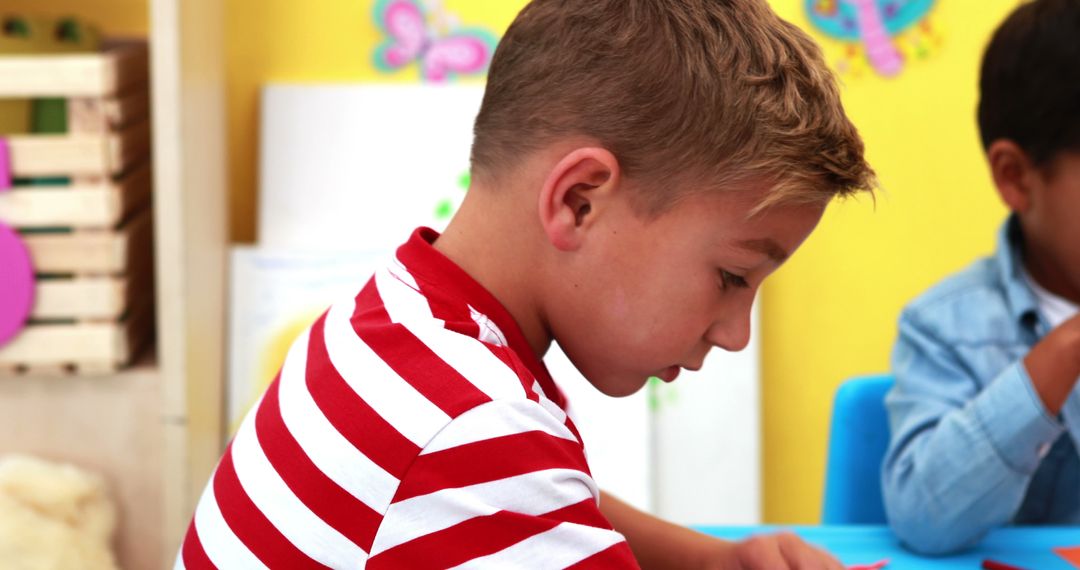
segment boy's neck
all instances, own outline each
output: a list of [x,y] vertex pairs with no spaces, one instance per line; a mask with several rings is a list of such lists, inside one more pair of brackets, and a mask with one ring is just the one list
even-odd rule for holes
[[1029,236],[1025,235],[1023,243],[1023,265],[1032,279],[1044,289],[1075,304],[1080,304],[1080,283],[1074,283],[1067,272],[1062,270],[1062,264],[1048,248],[1035,244]]
[[512,188],[494,189],[470,188],[469,193],[451,222],[434,244],[434,248],[457,265],[495,297],[512,316],[537,357],[542,359],[552,340],[538,302],[543,285],[541,261],[532,239],[538,231],[526,216],[528,209],[512,203],[513,196],[495,196],[496,192],[514,193]]

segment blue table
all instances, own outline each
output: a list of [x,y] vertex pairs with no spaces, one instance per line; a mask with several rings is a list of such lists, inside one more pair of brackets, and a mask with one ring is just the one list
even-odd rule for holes
[[1080,527],[1016,527],[1000,529],[989,534],[977,548],[957,555],[937,558],[920,557],[902,548],[894,535],[884,526],[798,526],[794,527],[696,527],[699,531],[728,540],[738,540],[756,534],[790,530],[808,542],[827,550],[847,565],[874,563],[887,557],[891,562],[884,570],[926,570],[963,568],[978,569],[984,559],[990,559],[1028,570],[1072,570],[1072,566],[1052,552],[1052,548],[1080,546]]

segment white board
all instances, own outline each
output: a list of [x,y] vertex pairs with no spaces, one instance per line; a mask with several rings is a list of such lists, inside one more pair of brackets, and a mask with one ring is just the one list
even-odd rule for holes
[[[760,433],[761,428],[759,378],[760,344],[755,340],[741,353],[731,353],[715,348],[709,353],[701,370],[696,372],[684,372],[673,384],[656,384],[651,398],[654,459],[654,511],[668,519],[685,525],[702,524],[752,525],[761,522],[761,480]],[[756,338],[759,320],[755,309],[752,327]]]
[[588,461],[594,480],[605,491],[643,510],[654,511],[653,486],[651,431],[652,419],[649,411],[647,394],[644,390],[625,398],[611,398],[596,390],[577,370],[558,346],[554,344],[545,357],[545,364],[570,403],[569,413],[584,441]]
[[388,252],[288,252],[257,247],[237,246],[231,250],[231,267],[228,340],[229,344],[228,382],[226,403],[229,437],[275,376],[292,342],[334,302],[344,297],[356,294],[372,275],[376,267],[389,259]]
[[455,209],[465,194],[460,179],[468,173],[473,123],[483,97],[483,86],[378,85],[374,86],[343,85],[321,86],[269,85],[263,92],[258,242],[262,247],[319,250],[359,248],[391,250],[405,240],[414,228],[423,224],[440,230],[449,218],[439,216],[437,210],[448,205]]

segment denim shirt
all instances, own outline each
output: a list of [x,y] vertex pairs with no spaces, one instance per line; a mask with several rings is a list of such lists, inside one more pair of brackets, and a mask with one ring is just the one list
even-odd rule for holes
[[891,361],[897,382],[886,398],[892,438],[882,468],[882,495],[891,528],[910,549],[929,554],[946,553],[974,545],[992,528],[1013,524],[1080,524],[1080,460],[1076,451],[1080,436],[1080,389],[1073,389],[1058,418],[1052,417],[1041,402],[1021,360],[1050,327],[1039,311],[1036,297],[1023,278],[1020,225],[1012,216],[1001,229],[997,252],[938,284],[905,308],[899,322],[899,336]]

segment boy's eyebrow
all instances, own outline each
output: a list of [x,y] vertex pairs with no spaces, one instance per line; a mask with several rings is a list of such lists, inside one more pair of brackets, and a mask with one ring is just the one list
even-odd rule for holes
[[765,254],[777,263],[783,263],[790,255],[772,239],[766,238],[764,239],[753,239],[743,240],[738,243],[740,247],[757,251]]

